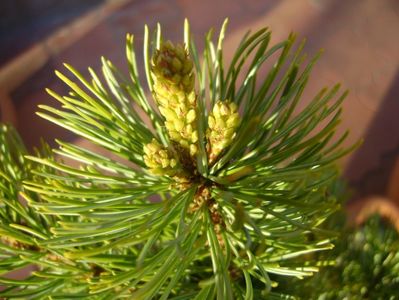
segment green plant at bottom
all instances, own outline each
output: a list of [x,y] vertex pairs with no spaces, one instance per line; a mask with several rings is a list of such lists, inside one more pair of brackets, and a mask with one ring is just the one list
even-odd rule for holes
[[[212,29],[206,36],[201,61],[186,21],[183,44],[163,40],[159,25],[151,39],[147,26],[144,35],[144,67],[149,95],[142,86],[136,62],[133,36],[128,34],[126,51],[129,76],[125,76],[108,59],[102,58],[101,76],[89,68],[89,79],[67,64],[69,75],[55,73],[71,89],[66,96],[47,90],[61,104],[60,108],[41,105],[38,115],[92,142],[100,151],[93,151],[71,143],[57,140],[58,148],[42,150],[33,155],[27,153],[13,129],[3,124],[1,132],[0,201],[1,208],[0,282],[3,286],[0,296],[11,299],[256,299],[290,298],[290,291],[275,292],[276,283],[269,274],[300,277],[312,275],[324,261],[297,259],[314,252],[331,249],[335,232],[323,229],[322,223],[340,207],[340,200],[334,196],[331,187],[339,173],[335,161],[352,150],[341,146],[348,133],[336,137],[334,133],[340,120],[342,102],[347,92],[339,93],[339,85],[323,89],[313,98],[298,105],[317,56],[307,63],[302,51],[303,43],[296,45],[294,35],[270,47],[271,32],[266,28],[244,36],[234,53],[229,66],[224,64],[223,42],[227,21],[223,25],[215,44]],[[34,271],[25,279],[11,279],[6,274],[26,266],[34,266]]]
[[392,300],[399,299],[399,235],[393,226],[377,215],[374,215],[358,228],[345,228],[341,217],[336,219],[335,229],[341,231],[341,235],[336,243],[336,247],[330,252],[316,255],[318,259],[331,260],[335,265],[325,267],[313,277],[302,280],[287,280],[279,289],[289,288],[299,299],[317,299],[321,300],[336,299],[361,299]]

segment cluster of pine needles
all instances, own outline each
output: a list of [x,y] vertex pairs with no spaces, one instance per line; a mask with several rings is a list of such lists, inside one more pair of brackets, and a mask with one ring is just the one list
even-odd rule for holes
[[[45,144],[30,154],[12,126],[2,124],[0,132],[0,257],[0,283],[3,287],[0,296],[9,299],[219,299],[256,299],[291,298],[289,290],[281,294],[273,290],[279,283],[271,279],[271,274],[302,278],[311,275],[328,262],[313,257],[310,253],[331,249],[335,231],[323,229],[323,222],[341,206],[331,187],[340,173],[334,162],[352,150],[341,146],[348,132],[336,137],[335,132],[340,121],[341,104],[347,93],[341,92],[339,85],[323,89],[311,99],[301,99],[312,68],[319,55],[309,60],[302,53],[304,43],[295,43],[295,34],[275,45],[270,45],[271,33],[267,28],[244,35],[227,66],[224,61],[223,43],[227,20],[214,40],[213,29],[206,35],[202,53],[198,52],[186,20],[183,41],[175,44],[164,39],[159,25],[151,35],[146,26],[144,34],[144,77],[139,77],[133,35],[127,35],[126,49],[128,76],[119,71],[109,60],[102,58],[101,74],[90,68],[86,77],[69,65],[65,65],[69,75],[55,73],[71,90],[64,96],[47,90],[61,105],[54,107],[41,105],[38,115],[72,132],[102,149],[95,151],[57,139],[54,150]],[[12,279],[9,272],[26,268],[34,269],[25,279]]]

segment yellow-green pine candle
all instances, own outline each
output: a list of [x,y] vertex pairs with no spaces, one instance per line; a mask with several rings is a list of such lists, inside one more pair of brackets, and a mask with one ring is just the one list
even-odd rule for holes
[[235,103],[225,100],[227,101],[218,101],[214,106],[208,118],[208,127],[206,135],[207,137],[207,147],[209,162],[212,164],[222,151],[224,149],[229,146],[234,138],[236,130],[240,122],[240,118],[238,113],[237,106]]
[[174,158],[173,153],[153,139],[151,143],[144,145],[144,161],[147,166],[152,174],[157,175],[164,175],[173,176],[177,175],[180,171],[180,167],[178,163],[178,160]]
[[198,135],[196,123],[196,97],[194,89],[194,84],[193,63],[184,47],[181,44],[173,45],[169,40],[161,45],[159,50],[157,50],[152,60],[152,75],[154,82],[154,93],[160,112],[165,118],[165,125],[169,134],[170,139],[178,144],[185,149],[193,156],[197,153],[197,147]]

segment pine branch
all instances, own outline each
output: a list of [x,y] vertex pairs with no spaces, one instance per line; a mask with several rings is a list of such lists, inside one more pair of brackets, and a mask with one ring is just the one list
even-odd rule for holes
[[[147,26],[144,35],[144,67],[150,95],[146,94],[139,77],[132,35],[127,35],[126,51],[129,76],[124,76],[107,58],[102,58],[102,78],[89,68],[90,78],[86,78],[70,65],[65,65],[69,75],[55,73],[71,90],[66,97],[47,90],[62,105],[61,109],[41,105],[38,115],[86,139],[120,158],[112,159],[73,144],[57,140],[58,149],[28,154],[14,130],[3,125],[0,178],[1,214],[1,254],[4,258],[2,275],[31,264],[37,268],[26,280],[12,280],[1,276],[0,281],[6,288],[0,295],[7,298],[54,299],[76,298],[91,299],[251,299],[289,297],[272,291],[278,283],[270,280],[270,274],[299,277],[309,276],[318,271],[318,261],[297,260],[311,253],[331,249],[335,232],[323,229],[322,224],[341,204],[330,189],[338,174],[335,161],[353,149],[341,147],[348,133],[336,138],[335,132],[340,120],[341,104],[347,93],[339,93],[339,85],[323,89],[302,110],[297,107],[318,56],[306,63],[302,53],[303,43],[296,47],[294,34],[275,46],[269,47],[271,32],[267,29],[245,35],[228,66],[224,62],[223,43],[228,21],[223,24],[215,45],[212,30],[207,34],[201,61],[186,20],[183,45],[163,40],[159,25],[151,43]],[[277,60],[263,77],[258,73],[277,56]],[[79,165],[67,163],[61,159],[72,160]]]
[[342,232],[336,243],[336,247],[333,251],[326,253],[318,253],[314,259],[327,262],[321,272],[313,277],[305,280],[284,280],[283,285],[278,289],[282,290],[289,286],[293,294],[302,298],[322,299],[396,299],[399,286],[399,278],[398,274],[399,264],[399,236],[393,225],[388,223],[379,216],[374,215],[369,218],[358,228],[349,228],[345,223],[343,215],[337,215],[330,221],[333,227]]

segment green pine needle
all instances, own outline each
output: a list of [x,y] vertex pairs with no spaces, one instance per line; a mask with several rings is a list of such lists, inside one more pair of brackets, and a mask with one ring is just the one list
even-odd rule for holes
[[399,281],[399,236],[393,225],[376,215],[369,217],[367,221],[357,228],[349,228],[345,223],[342,215],[338,215],[332,220],[332,226],[342,233],[336,243],[336,247],[332,252],[316,254],[314,260],[324,261],[324,267],[318,274],[305,280],[285,279],[279,289],[284,291],[288,286],[290,291],[301,299],[388,299],[393,300],[398,299]]
[[[297,46],[294,35],[274,46],[270,46],[270,30],[264,29],[244,35],[229,65],[224,63],[223,46],[227,21],[223,25],[215,44],[212,29],[206,36],[204,50],[200,57],[186,21],[184,27],[184,43],[178,46],[164,42],[159,25],[151,42],[147,26],[144,35],[144,60],[145,78],[139,77],[133,35],[127,35],[126,54],[129,73],[127,78],[107,58],[102,58],[101,75],[89,68],[89,79],[66,63],[67,76],[57,70],[56,74],[71,90],[65,97],[48,89],[49,94],[63,105],[61,109],[41,105],[38,115],[78,135],[118,157],[114,159],[67,142],[57,141],[59,147],[50,151],[46,145],[42,151],[29,155],[14,130],[8,126],[1,126],[0,181],[1,284],[5,287],[0,296],[9,299],[236,299],[291,298],[273,291],[278,284],[270,279],[270,274],[299,277],[310,276],[319,269],[309,253],[332,249],[331,239],[336,233],[322,228],[322,223],[341,206],[330,188],[339,173],[334,162],[353,149],[341,146],[348,133],[336,138],[335,132],[340,120],[341,104],[348,92],[340,92],[339,85],[323,89],[302,110],[297,107],[318,55],[307,63],[302,53],[303,43]],[[25,279],[13,280],[6,277],[9,271],[29,266],[35,266],[35,271]],[[211,114],[218,126],[209,126],[210,115],[216,104],[219,108]],[[265,77],[258,75],[269,64]],[[149,93],[141,85],[147,80]]]

